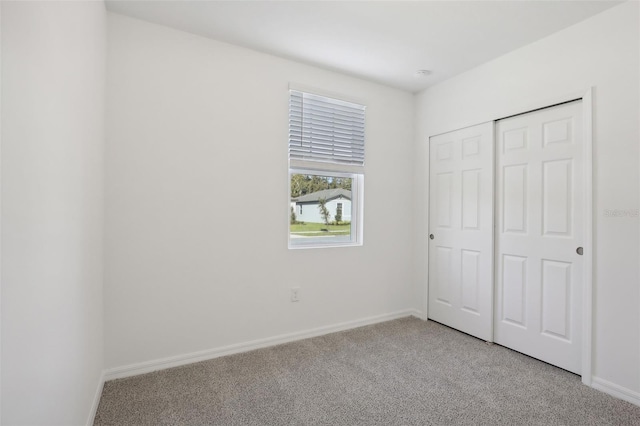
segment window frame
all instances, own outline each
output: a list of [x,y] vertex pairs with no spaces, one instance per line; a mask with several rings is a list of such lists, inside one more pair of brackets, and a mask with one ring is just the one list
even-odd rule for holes
[[363,245],[363,235],[364,173],[358,173],[340,172],[317,169],[311,169],[295,168],[289,167],[287,188],[288,192],[289,206],[291,201],[291,176],[295,174],[323,176],[324,177],[351,178],[351,208],[350,237],[350,241],[329,241],[325,242],[316,240],[305,242],[301,239],[295,238],[291,238],[290,215],[287,223],[288,233],[288,249],[334,248],[339,247],[354,247]]
[[288,171],[287,195],[289,202],[287,206],[290,213],[291,193],[291,174],[299,174],[347,178],[352,178],[351,221],[350,241],[314,242],[305,243],[296,238],[296,242],[292,243],[290,223],[290,214],[286,216],[288,229],[287,237],[289,249],[329,248],[338,247],[351,247],[363,245],[364,221],[364,183],[366,148],[366,114],[367,104],[364,100],[295,83],[289,83],[289,151],[291,147],[291,112],[292,92],[300,92],[303,96],[303,100],[305,94],[315,97],[327,98],[329,103],[336,100],[338,105],[344,103],[363,108],[363,155],[360,163],[346,164],[341,161],[335,162],[323,159],[301,158],[297,156],[291,159],[291,153],[288,154]]

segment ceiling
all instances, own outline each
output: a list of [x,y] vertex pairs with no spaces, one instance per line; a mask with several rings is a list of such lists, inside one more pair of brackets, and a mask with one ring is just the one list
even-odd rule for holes
[[[212,1],[192,0],[170,1],[162,0],[124,1],[106,0],[108,10],[218,40],[352,75],[409,91],[416,92],[581,21],[619,3],[615,1],[337,1]],[[429,76],[417,76],[416,70],[432,70]]]

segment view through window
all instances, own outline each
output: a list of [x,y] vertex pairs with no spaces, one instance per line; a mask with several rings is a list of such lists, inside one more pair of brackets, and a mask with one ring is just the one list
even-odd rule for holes
[[292,172],[290,176],[290,204],[290,240],[294,245],[343,243],[352,241],[352,202],[355,190],[354,177],[323,175],[315,175]]

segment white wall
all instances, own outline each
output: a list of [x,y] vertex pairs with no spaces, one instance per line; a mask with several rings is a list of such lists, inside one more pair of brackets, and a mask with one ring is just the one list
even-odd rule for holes
[[[639,59],[638,2],[629,2],[613,8],[588,20],[483,65],[422,92],[416,98],[416,194],[426,194],[427,148],[429,136],[525,111],[566,94],[583,91],[594,85],[594,183],[595,195],[594,352],[594,376],[636,393],[640,390],[640,362],[639,269],[639,222],[637,217],[604,217],[604,209],[637,209],[639,204]],[[415,254],[416,281],[420,283],[416,293],[416,300],[425,301],[427,244],[426,213],[426,196],[421,196],[423,203],[417,207]]]
[[2,424],[76,425],[87,423],[103,369],[102,290],[103,167],[105,52],[106,13],[102,2],[2,2],[2,161],[1,165],[2,227],[2,408]]
[[[309,329],[408,309],[413,286],[411,252],[413,208],[398,210],[397,205],[412,206],[413,96],[404,92],[122,16],[109,14],[107,109],[105,291],[106,366],[111,368]],[[315,87],[357,99],[367,105],[364,247],[287,250],[290,201],[287,189],[288,82]],[[249,200],[262,208],[257,219],[253,211],[234,208]],[[289,302],[289,287],[300,286],[300,303]],[[388,203],[388,194],[394,194],[396,202]],[[344,278],[337,283],[336,273]]]

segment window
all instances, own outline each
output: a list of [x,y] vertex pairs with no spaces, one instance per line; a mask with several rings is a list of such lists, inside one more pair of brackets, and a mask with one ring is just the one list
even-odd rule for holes
[[357,240],[357,230],[353,212],[354,182],[358,179],[352,175],[339,173],[323,174],[298,173],[293,171],[290,178],[291,184],[291,213],[297,210],[298,214],[291,214],[289,230],[290,246],[305,247],[323,245],[335,245],[354,244]]
[[296,90],[290,90],[289,125],[289,192],[290,200],[289,248],[353,245],[362,245],[362,199],[364,172],[364,130],[365,106]]

